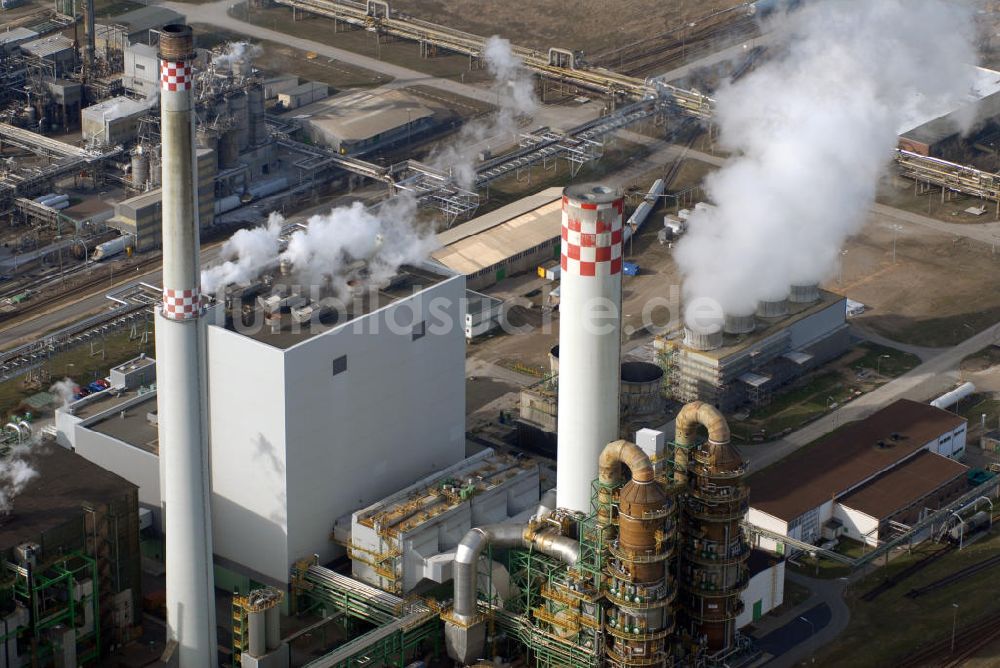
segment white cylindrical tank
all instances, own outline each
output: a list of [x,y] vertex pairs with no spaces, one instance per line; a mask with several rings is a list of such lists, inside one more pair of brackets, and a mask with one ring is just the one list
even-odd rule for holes
[[936,408],[944,409],[957,403],[961,400],[973,394],[976,390],[976,386],[971,382],[965,382],[953,390],[938,397],[929,403]]
[[623,201],[621,193],[610,187],[592,184],[580,184],[565,188],[562,203],[561,275],[559,361],[557,490],[559,507],[587,513],[591,510],[591,484],[597,478],[599,455],[605,446],[618,438],[621,325],[621,295],[623,216]]

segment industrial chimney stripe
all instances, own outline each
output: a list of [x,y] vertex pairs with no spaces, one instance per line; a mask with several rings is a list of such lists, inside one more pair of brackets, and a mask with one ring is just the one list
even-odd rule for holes
[[181,290],[163,289],[163,317],[174,320],[185,320],[200,317],[202,310],[201,300],[197,290]]
[[606,203],[575,203],[564,198],[565,214],[561,231],[561,254],[560,263],[562,270],[581,276],[592,277],[614,275],[622,272],[623,210],[623,200],[619,199]]
[[191,90],[193,77],[191,64],[181,61],[161,61],[161,86],[162,90],[174,92],[181,90]]

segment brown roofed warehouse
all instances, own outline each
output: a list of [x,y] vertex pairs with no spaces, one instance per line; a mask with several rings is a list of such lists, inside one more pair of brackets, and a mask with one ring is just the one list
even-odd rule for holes
[[[934,508],[961,483],[966,467],[953,460],[965,453],[966,419],[924,403],[901,399],[883,408],[865,419],[849,425],[748,479],[751,495],[748,519],[752,524],[802,541],[813,542],[823,536],[831,538],[842,533],[854,539],[876,544],[881,525],[891,520],[906,521],[908,509],[923,501]],[[762,546],[776,548],[775,542],[763,539]]]

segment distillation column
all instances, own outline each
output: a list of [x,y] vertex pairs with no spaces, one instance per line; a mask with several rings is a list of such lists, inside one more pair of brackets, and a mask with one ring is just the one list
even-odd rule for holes
[[208,484],[204,329],[199,285],[200,274],[197,206],[195,199],[196,168],[194,147],[193,79],[192,62],[195,56],[192,29],[184,24],[163,27],[160,38],[162,165],[163,296],[156,317],[156,342],[158,367],[159,439],[163,469],[166,543],[168,640],[177,643],[172,659],[184,668],[210,668],[217,665],[217,645]]
[[[747,561],[750,547],[739,524],[747,511],[749,491],[743,481],[746,469],[741,457],[730,444],[730,432],[724,417],[710,404],[694,402],[684,406],[676,418],[675,451],[675,481],[687,483],[687,492],[682,512],[681,545],[679,564],[683,611],[688,623],[687,629],[695,639],[703,643],[709,653],[727,650],[733,646],[736,633],[736,618],[742,610],[741,593],[748,583]],[[695,441],[699,424],[708,431],[708,440],[697,445]]]
[[654,478],[653,466],[643,451],[634,444],[623,440],[611,443],[602,451],[599,476],[602,501],[620,475],[620,465],[625,465],[631,471],[631,479],[620,488],[618,496],[617,537],[608,545],[611,558],[607,571],[606,597],[611,606],[608,611],[605,630],[609,637],[607,656],[609,665],[624,667],[670,665],[668,638],[675,628],[671,605],[677,593],[667,565],[674,548],[676,504],[662,483]]
[[561,280],[560,311],[557,482],[558,507],[588,514],[591,507],[591,482],[597,478],[597,461],[605,445],[618,438],[621,325],[621,274],[622,270],[623,200],[619,192],[609,187],[590,184],[581,184],[565,188],[562,203]]

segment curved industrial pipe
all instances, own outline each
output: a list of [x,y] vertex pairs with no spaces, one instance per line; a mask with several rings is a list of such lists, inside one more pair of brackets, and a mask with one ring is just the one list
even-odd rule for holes
[[674,456],[674,480],[682,484],[687,482],[688,451],[693,443],[698,426],[702,425],[707,429],[709,442],[714,445],[728,445],[730,441],[730,431],[727,423],[721,412],[712,405],[699,401],[685,404],[675,418],[675,442],[676,446]]
[[597,516],[599,524],[607,525],[611,523],[610,511],[611,503],[611,487],[620,482],[621,476],[620,465],[625,465],[630,471],[633,480],[638,483],[645,484],[653,481],[655,473],[651,462],[645,452],[635,444],[624,440],[618,440],[610,443],[603,449],[599,458],[598,481],[599,479]]
[[478,562],[484,548],[488,545],[498,548],[533,548],[543,553],[561,560],[571,566],[575,565],[579,559],[579,545],[576,540],[550,532],[532,533],[525,524],[496,524],[474,528],[467,532],[457,547],[454,562],[454,602],[453,617],[464,624],[472,624],[476,614]]
[[540,521],[552,513],[557,507],[557,493],[555,487],[545,492],[540,501],[537,509],[532,519],[536,521]]

